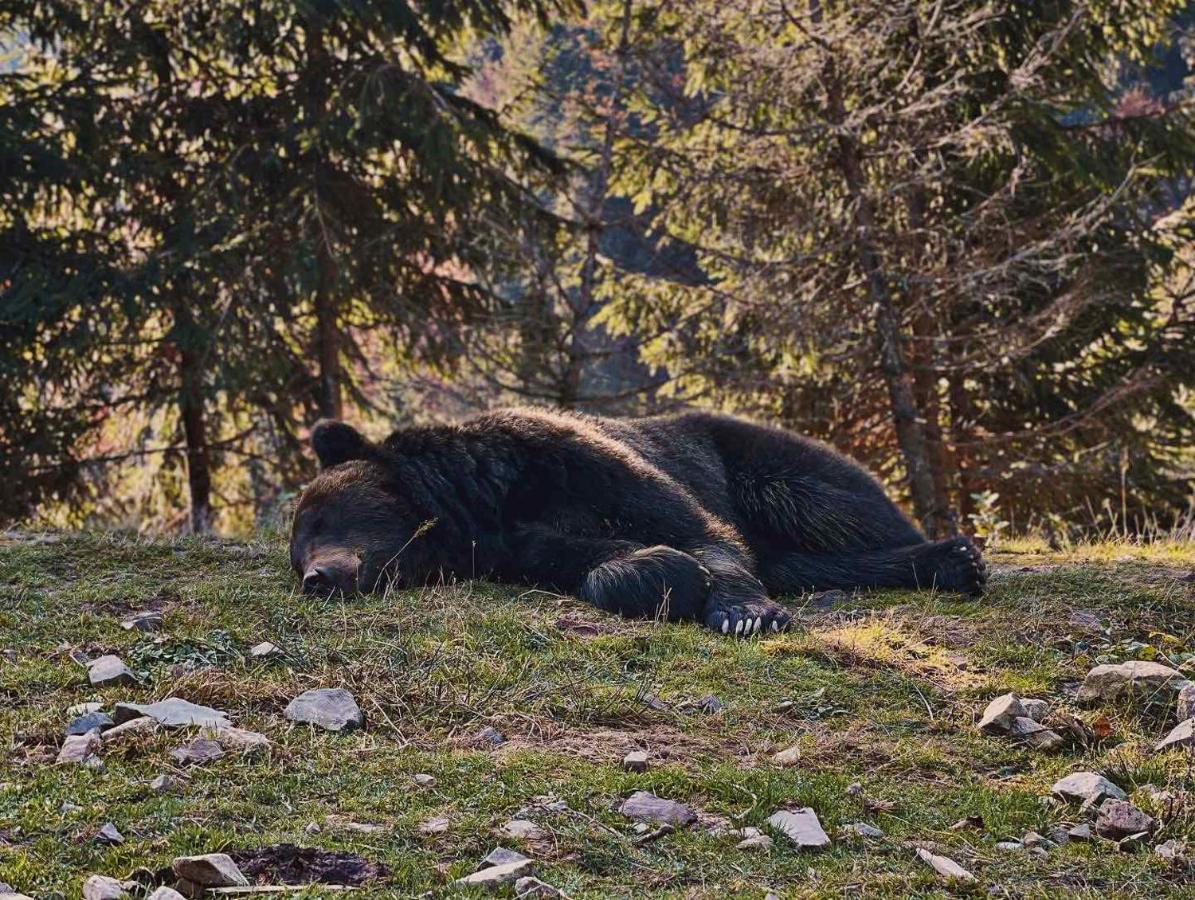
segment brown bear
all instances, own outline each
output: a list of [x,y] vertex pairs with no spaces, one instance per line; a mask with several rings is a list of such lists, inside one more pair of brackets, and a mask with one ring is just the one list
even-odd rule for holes
[[768,595],[837,588],[933,588],[972,595],[982,592],[987,574],[979,552],[965,537],[928,542],[864,469],[819,442],[730,416],[701,412],[638,419],[614,419],[536,409],[511,409],[478,415],[458,425],[400,429],[377,445],[343,422],[321,421],[313,428],[312,443],[323,470],[304,491],[295,514],[290,546],[291,561],[306,592],[361,591],[422,585],[440,579],[484,577],[571,593],[602,608],[628,616],[700,621],[724,633],[743,635],[785,628],[790,614]]

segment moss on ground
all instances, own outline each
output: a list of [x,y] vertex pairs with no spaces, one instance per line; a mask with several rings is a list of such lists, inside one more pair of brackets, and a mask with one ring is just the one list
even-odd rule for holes
[[[0,674],[0,879],[35,897],[77,897],[85,875],[165,866],[176,855],[287,842],[355,852],[390,866],[391,877],[356,896],[406,896],[443,891],[500,842],[494,829],[525,808],[547,835],[531,849],[541,877],[576,897],[761,897],[769,889],[783,896],[937,896],[950,892],[914,854],[921,845],[960,861],[1000,896],[1191,896],[1192,876],[1148,852],[1118,854],[1108,845],[1067,844],[1042,858],[995,849],[996,842],[1075,820],[1076,813],[1045,799],[1052,781],[1080,768],[1105,772],[1144,803],[1146,785],[1194,790],[1192,758],[1181,752],[1153,756],[1148,747],[1172,724],[1172,710],[1118,706],[1081,713],[1111,731],[1096,749],[1037,755],[973,730],[986,699],[1010,689],[1067,707],[1087,668],[1099,662],[1152,657],[1195,671],[1195,550],[1189,545],[1100,545],[1058,555],[1027,544],[993,558],[998,570],[983,603],[899,591],[853,597],[829,611],[805,610],[792,634],[738,644],[695,627],[618,621],[571,599],[474,583],[353,600],[317,600],[296,595],[281,543],[151,542],[110,534],[0,540]],[[176,770],[168,754],[184,737],[159,731],[103,749],[103,771],[53,765],[72,703],[154,700],[171,694],[218,707],[277,743],[256,759],[229,755],[200,769]],[[868,821],[887,832],[882,841],[837,840],[831,850],[811,857],[779,842],[767,853],[738,851],[733,838],[698,827],[645,843],[613,808],[635,789],[647,789],[737,826],[758,825],[780,806],[812,805],[831,834],[851,822]],[[352,690],[368,719],[362,732],[336,736],[291,725],[281,714],[290,698],[316,685]],[[139,685],[94,690],[73,656],[117,652],[138,672]],[[119,620],[147,607],[163,612],[163,629],[154,633],[123,630]],[[1195,840],[1195,817],[1181,810],[1164,821],[1159,839]],[[646,774],[622,771],[624,753],[642,747],[652,754]],[[498,748],[479,748],[470,737],[489,724],[508,737]],[[280,659],[253,660],[247,649],[265,639],[285,649]],[[123,845],[103,846],[92,835],[109,820],[125,835]],[[178,776],[178,790],[156,795],[146,784],[162,772]],[[726,706],[713,715],[682,704],[713,694]],[[796,744],[801,764],[782,769],[771,755]],[[419,824],[438,815],[451,820],[447,832],[424,835]],[[568,810],[543,811],[544,798],[564,800]],[[983,818],[981,827],[951,828],[969,815]],[[436,777],[430,789],[414,784],[415,772]],[[345,822],[383,826],[362,833]]]

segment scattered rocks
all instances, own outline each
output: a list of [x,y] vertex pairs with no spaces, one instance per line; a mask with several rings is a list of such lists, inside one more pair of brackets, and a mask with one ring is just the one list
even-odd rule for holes
[[1066,776],[1055,783],[1052,788],[1052,792],[1063,800],[1097,804],[1106,798],[1126,800],[1127,796],[1124,791],[1103,776],[1093,772],[1077,772]]
[[799,745],[793,745],[774,754],[772,758],[773,762],[778,765],[784,767],[791,767],[799,764],[801,759],[801,753]]
[[118,845],[124,843],[124,838],[115,825],[111,822],[107,822],[99,829],[95,835],[96,842],[112,845]]
[[1154,819],[1126,800],[1107,799],[1100,805],[1098,814],[1094,827],[1095,833],[1108,839],[1119,840],[1142,833],[1148,833],[1153,830],[1155,823]]
[[696,820],[696,814],[688,807],[678,802],[662,799],[647,791],[637,791],[620,805],[618,811],[626,817],[640,821],[648,821],[660,824],[687,825]]
[[94,730],[82,735],[70,735],[66,737],[60,749],[56,762],[60,764],[82,764],[97,754],[101,746],[101,740],[99,732]]
[[170,752],[170,756],[180,765],[187,766],[202,765],[217,760],[224,756],[224,750],[218,742],[205,738],[198,738],[188,744],[177,748]]
[[530,873],[534,867],[534,860],[526,860],[488,867],[452,882],[454,886],[466,887],[470,886],[491,888],[513,882]]
[[313,724],[330,731],[340,732],[362,727],[364,723],[364,717],[351,693],[342,688],[320,688],[306,691],[290,702],[285,711],[286,718],[295,722]]
[[66,730],[66,735],[82,735],[93,730],[102,732],[114,726],[113,718],[102,711],[92,711],[79,716],[69,723]]
[[141,611],[130,616],[119,623],[124,630],[136,630],[144,632],[152,632],[161,628],[163,623],[163,617],[161,613],[156,611]]
[[514,887],[516,898],[561,898],[565,896],[559,889],[533,876],[524,876],[516,880]]
[[177,877],[182,878],[202,887],[220,887],[249,886],[249,881],[228,854],[214,853],[210,854],[175,858],[172,864],[172,870]]
[[412,776],[413,781],[417,786],[429,788],[432,787],[436,784],[436,778],[430,774],[422,773],[417,773]]
[[83,900],[121,900],[130,896],[130,892],[140,887],[136,882],[124,881],[101,875],[91,875],[84,882],[82,889]]
[[919,858],[933,869],[943,880],[965,883],[973,883],[978,881],[973,874],[956,862],[948,857],[934,854],[927,850],[918,847],[916,852]]
[[1133,660],[1118,664],[1106,664],[1097,666],[1088,673],[1078,693],[1078,700],[1082,703],[1091,703],[1102,700],[1113,700],[1130,693],[1144,693],[1152,696],[1164,692],[1178,693],[1190,683],[1177,670],[1159,663],[1143,660]]
[[251,647],[249,652],[251,657],[257,659],[267,658],[282,654],[282,649],[271,642],[267,641],[263,641]]
[[109,654],[100,657],[87,664],[89,682],[94,686],[103,686],[115,684],[131,684],[136,681],[133,673],[118,656]]
[[170,728],[191,726],[217,728],[229,727],[231,723],[226,713],[209,707],[200,705],[175,697],[171,697],[149,704],[117,703],[112,716],[118,725],[143,717],[148,717],[161,726]]
[[1012,693],[1007,693],[992,700],[985,709],[978,726],[979,730],[988,734],[999,735],[1008,734],[1017,718],[1027,718],[1028,714],[1019,697]]
[[512,819],[501,826],[499,830],[501,834],[514,839],[529,841],[536,841],[542,839],[545,835],[542,829],[533,822],[526,819]]
[[527,860],[530,858],[517,851],[499,846],[490,852],[482,861],[484,867],[489,867]]
[[804,850],[819,850],[829,846],[831,842],[829,837],[823,829],[814,810],[806,807],[792,811],[778,810],[767,819],[767,823],[786,837],[798,848]]
[[1154,750],[1158,752],[1177,747],[1188,747],[1195,746],[1195,718],[1188,718],[1174,727],[1164,739],[1155,745]]
[[649,758],[648,752],[639,750],[641,751],[631,751],[623,758],[622,765],[625,770],[633,772],[643,772],[647,771]]

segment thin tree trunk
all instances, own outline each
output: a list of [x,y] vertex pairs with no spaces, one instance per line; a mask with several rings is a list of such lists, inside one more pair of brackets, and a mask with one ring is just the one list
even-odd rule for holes
[[[868,192],[859,148],[853,136],[841,127],[837,138],[839,170],[854,208],[854,250],[866,281],[869,298],[875,308],[874,328],[880,351],[880,368],[887,389],[897,442],[905,464],[907,480],[915,514],[926,533],[932,536],[940,530],[931,465],[927,453],[922,417],[904,359],[899,320],[889,285],[876,248],[873,204]],[[829,57],[823,70],[829,119],[840,127],[847,116],[841,88],[833,58]],[[811,6],[815,21],[820,21],[820,4],[815,2]]]
[[317,329],[316,339],[319,376],[317,403],[320,417],[341,419],[343,410],[341,381],[339,305],[335,296],[334,283],[335,279],[334,264],[322,232],[317,238],[316,260],[318,269],[315,302]]
[[190,525],[192,533],[203,534],[210,532],[212,524],[211,493],[211,461],[208,443],[203,378],[203,356],[192,341],[193,324],[184,305],[175,312],[178,317],[176,325],[180,332],[179,357],[180,388],[178,402],[185,440],[190,508]]

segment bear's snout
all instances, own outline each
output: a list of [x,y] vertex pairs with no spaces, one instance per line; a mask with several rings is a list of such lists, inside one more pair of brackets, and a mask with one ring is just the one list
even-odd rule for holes
[[304,572],[302,579],[302,590],[308,594],[325,595],[340,591],[347,593],[355,592],[358,588],[357,579],[357,561],[335,561],[329,560],[311,564]]

